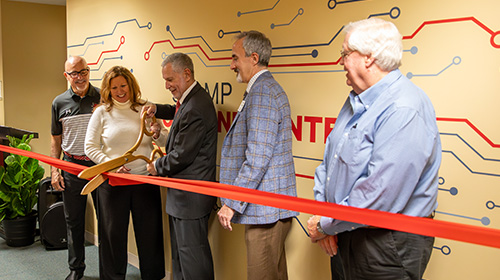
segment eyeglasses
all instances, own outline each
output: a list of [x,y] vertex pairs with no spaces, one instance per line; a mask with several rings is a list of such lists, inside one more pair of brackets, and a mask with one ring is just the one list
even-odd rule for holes
[[346,57],[347,57],[352,53],[356,51],[347,51],[341,50],[340,52],[342,59],[344,59],[345,61]]
[[77,78],[80,74],[82,77],[88,75],[90,70],[88,69],[90,68],[85,68],[87,69],[83,69],[79,71],[68,72],[64,72],[72,78]]

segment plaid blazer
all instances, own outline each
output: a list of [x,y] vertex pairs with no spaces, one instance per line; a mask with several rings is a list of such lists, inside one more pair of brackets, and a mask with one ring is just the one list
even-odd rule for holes
[[[221,152],[220,178],[221,183],[234,185],[269,192],[287,195],[296,196],[296,184],[292,150],[292,137],[290,108],[287,96],[281,86],[276,82],[271,73],[267,71],[260,75],[244,99],[244,105],[237,114],[224,140]],[[248,224],[269,224],[281,219],[297,216],[298,212],[221,198],[222,203],[235,210],[235,214],[232,220],[233,223]]]

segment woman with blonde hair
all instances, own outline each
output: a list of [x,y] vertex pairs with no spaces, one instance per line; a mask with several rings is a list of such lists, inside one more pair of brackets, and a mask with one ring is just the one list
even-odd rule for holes
[[[142,279],[162,279],[165,275],[163,243],[162,215],[160,191],[158,186],[146,184],[123,186],[111,186],[107,180],[97,189],[99,218],[98,224],[100,265],[99,269],[100,279],[125,279],[127,264],[127,252],[129,217],[131,213],[139,258],[139,263]],[[141,130],[141,117],[140,113],[143,106],[149,103],[141,98],[140,87],[132,73],[127,68],[120,66],[114,66],[105,73],[101,88],[101,102],[92,115],[88,127],[85,142],[85,153],[96,165],[121,156],[134,145]],[[161,133],[161,126],[159,122],[148,124],[155,133],[151,136],[144,135],[141,144],[133,154],[149,157],[153,149],[153,140],[160,146],[165,145],[166,135]],[[141,160],[136,160],[119,167],[116,172],[144,175],[148,175],[145,162]]]

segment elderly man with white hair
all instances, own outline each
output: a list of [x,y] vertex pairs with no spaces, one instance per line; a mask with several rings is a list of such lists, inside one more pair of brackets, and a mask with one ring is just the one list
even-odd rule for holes
[[[441,144],[433,106],[427,95],[403,75],[398,68],[401,64],[402,52],[402,37],[394,24],[377,18],[372,18],[348,24],[345,29],[346,36],[342,46],[340,63],[346,72],[347,83],[352,89],[327,140],[323,163],[316,169],[314,192],[316,200],[361,208],[371,209],[414,216],[431,218],[437,206],[438,172],[441,161]],[[434,238],[339,220],[327,217],[313,216],[308,223],[311,240],[319,245],[332,259],[332,277],[343,279],[421,279],[431,255]]]

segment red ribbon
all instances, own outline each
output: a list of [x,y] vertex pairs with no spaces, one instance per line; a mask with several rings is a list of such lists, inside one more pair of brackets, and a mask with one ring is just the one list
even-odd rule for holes
[[[109,178],[111,185],[126,185],[146,183],[219,197],[242,201],[317,215],[330,217],[336,219],[378,227],[424,235],[437,237],[492,247],[500,248],[500,230],[444,221],[423,218],[347,206],[266,192],[229,185],[212,182],[193,180],[188,180],[149,176],[112,173],[105,173]],[[47,156],[10,147],[0,145],[0,151],[31,157],[73,174],[78,174],[86,167]]]

